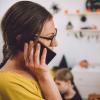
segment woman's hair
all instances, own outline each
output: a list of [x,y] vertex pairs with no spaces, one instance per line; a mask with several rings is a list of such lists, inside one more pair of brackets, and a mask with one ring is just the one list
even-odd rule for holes
[[48,21],[52,19],[52,16],[45,8],[38,4],[30,1],[20,1],[18,2],[17,2],[9,8],[5,15],[4,16],[1,23],[2,32],[4,43],[5,48],[11,56],[15,56],[19,51],[23,50],[24,46],[25,41],[26,42],[29,42],[31,40],[36,40],[32,37],[34,37],[34,34],[40,34],[42,30],[43,26],[44,25],[46,21]]
[[73,76],[69,69],[65,68],[61,68],[63,69],[60,69],[56,72],[54,80],[57,80],[66,81],[66,82],[70,80],[73,84]]

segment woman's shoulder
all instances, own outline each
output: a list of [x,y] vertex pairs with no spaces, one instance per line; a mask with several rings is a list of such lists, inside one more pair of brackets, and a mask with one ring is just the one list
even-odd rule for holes
[[0,84],[5,84],[6,82],[6,84],[11,80],[13,79],[13,76],[12,78],[13,74],[11,76],[10,72],[6,71],[4,71],[0,70]]
[[[13,93],[16,93],[19,97],[19,94],[17,94],[18,93],[20,92],[21,94],[27,96],[25,97],[29,97],[27,95],[28,93],[29,94],[33,97],[31,98],[35,98],[35,94],[38,96],[36,97],[41,97],[42,98],[41,92],[39,86],[35,80],[32,80],[20,75],[21,74],[14,73],[16,72],[6,71],[0,71],[0,93],[7,93],[5,92],[10,93],[14,95]],[[25,94],[23,94],[23,93],[27,93]]]
[[3,71],[0,71],[0,91],[4,91],[3,90],[8,88],[10,84],[9,83],[9,79],[10,81],[8,73]]
[[29,78],[25,76],[15,72],[9,71],[2,71],[1,69],[0,74],[0,85],[5,85],[6,83],[6,87],[8,85],[13,85],[14,84],[22,86],[25,86],[26,88],[26,86],[30,88],[35,87],[39,87],[38,82],[34,79]]
[[9,85],[14,84],[20,84],[25,83],[30,81],[25,80],[24,78],[19,75],[16,74],[16,73],[9,71],[4,71],[0,70],[0,87],[7,87],[8,86],[9,88]]
[[17,73],[9,71],[0,71],[0,89],[3,88],[8,88],[9,87],[13,88],[17,87],[17,89],[20,88],[24,87],[25,88],[29,89],[29,90],[33,89],[37,91],[37,87],[38,89],[39,87],[38,83],[34,80],[29,79]]
[[35,80],[30,79],[26,77],[23,75],[19,74],[19,73],[7,70],[0,70],[0,82],[4,82],[8,81],[13,82],[11,81],[21,82],[22,82],[22,81],[27,83],[28,82],[34,81],[34,83],[36,83]]
[[0,70],[0,83],[9,79],[8,77],[9,77],[8,73],[4,71]]

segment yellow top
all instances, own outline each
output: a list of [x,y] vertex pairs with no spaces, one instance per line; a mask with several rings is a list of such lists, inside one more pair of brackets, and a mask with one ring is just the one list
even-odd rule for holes
[[21,76],[21,75],[14,72],[15,73],[8,71],[0,71],[0,100],[44,100],[42,97],[40,89],[38,84],[35,80],[29,79],[25,77]]

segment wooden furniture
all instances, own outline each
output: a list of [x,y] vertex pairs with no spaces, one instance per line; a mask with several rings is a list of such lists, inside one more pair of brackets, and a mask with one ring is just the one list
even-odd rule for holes
[[100,100],[100,94],[89,94],[88,99],[89,100]]

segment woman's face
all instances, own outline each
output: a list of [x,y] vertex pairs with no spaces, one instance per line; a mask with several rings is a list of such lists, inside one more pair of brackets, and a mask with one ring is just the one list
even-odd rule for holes
[[[53,20],[48,20],[50,21],[46,21],[43,27],[42,31],[40,35],[40,37],[44,37],[49,38],[54,36],[55,34],[56,36],[56,31],[55,26]],[[57,42],[55,38],[55,37],[51,40],[45,39],[43,38],[39,38],[39,41],[43,43],[45,45],[50,48],[56,47],[57,46]]]

